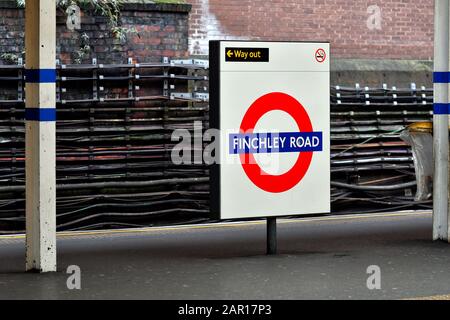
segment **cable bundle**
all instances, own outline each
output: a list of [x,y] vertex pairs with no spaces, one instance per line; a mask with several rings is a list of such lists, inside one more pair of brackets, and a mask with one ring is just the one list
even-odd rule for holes
[[358,84],[353,88],[333,87],[331,91],[331,129],[332,151],[331,158],[332,184],[332,205],[333,211],[342,213],[355,212],[376,212],[388,210],[431,208],[431,201],[414,202],[414,196],[416,187],[414,166],[411,149],[407,144],[400,139],[400,133],[411,123],[432,120],[433,91],[424,87],[418,89],[414,83],[407,89],[388,88],[386,84],[379,88],[361,88]]
[[[177,142],[171,140],[173,129],[186,129],[194,134],[194,123],[201,123],[203,131],[209,127],[208,84],[208,62],[200,60],[170,60],[165,58],[161,63],[136,63],[130,60],[125,64],[103,65],[94,60],[90,65],[58,65],[57,100],[57,220],[59,230],[74,230],[193,223],[209,221],[209,169],[204,164],[174,165],[171,160],[171,150]],[[333,213],[368,212],[412,208],[430,208],[430,201],[414,202],[415,182],[411,148],[399,139],[400,132],[410,123],[430,120],[432,116],[432,90],[412,85],[409,89],[386,88],[362,88],[358,85],[353,88],[331,87],[331,139],[332,205]],[[23,65],[11,66],[0,66],[0,186],[0,233],[23,232],[25,219],[24,182],[24,92]]]
[[[132,63],[117,65],[101,65],[94,62],[90,65],[62,65],[58,67],[57,98],[57,222],[59,230],[76,230],[90,228],[128,227],[203,221],[207,219],[209,211],[209,187],[208,168],[203,164],[174,165],[171,160],[171,150],[178,141],[172,141],[171,136],[174,129],[186,129],[194,133],[194,122],[199,123],[206,129],[208,125],[207,82],[207,62],[199,60],[164,60],[160,63]],[[24,151],[25,136],[24,127],[23,66],[0,66],[0,72],[8,75],[8,79],[0,77],[0,86],[5,87],[0,102],[0,232],[9,233],[23,230],[25,213],[24,190],[25,174]],[[18,77],[10,79],[15,72]]]

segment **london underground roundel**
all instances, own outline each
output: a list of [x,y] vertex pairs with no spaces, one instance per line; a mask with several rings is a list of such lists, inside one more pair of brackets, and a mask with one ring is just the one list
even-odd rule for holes
[[[239,135],[230,135],[232,143],[231,153],[239,152],[243,169],[250,180],[258,187],[268,192],[277,193],[288,191],[300,182],[307,172],[312,160],[313,151],[322,151],[322,132],[313,132],[311,121],[304,107],[294,98],[287,94],[278,92],[274,92],[265,95],[256,100],[247,111],[241,123]],[[279,175],[272,175],[262,170],[252,154],[261,152],[293,152],[298,153],[298,158],[293,167],[286,173]],[[282,132],[277,134],[269,133],[265,134],[263,133],[253,134],[253,131],[259,119],[267,113],[275,110],[284,111],[294,119],[298,127],[298,132]],[[267,148],[267,145],[276,145],[276,148]],[[247,146],[257,146],[257,148],[245,147]],[[236,149],[239,145],[245,148]],[[260,148],[263,143],[265,148]],[[252,141],[256,139],[256,143]]]

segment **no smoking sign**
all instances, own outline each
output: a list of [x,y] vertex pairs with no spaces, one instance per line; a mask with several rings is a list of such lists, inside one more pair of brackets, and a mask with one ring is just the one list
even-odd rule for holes
[[[211,212],[214,218],[225,219],[297,215],[319,213],[326,213],[330,211],[330,168],[329,157],[330,153],[329,130],[329,66],[327,55],[329,48],[328,43],[240,42],[226,41],[211,41],[210,46],[211,127],[221,129],[220,154],[220,163],[211,168]],[[259,50],[270,53],[266,62],[255,63],[230,60],[227,56],[227,49],[236,47],[251,50]],[[308,59],[313,54],[317,61]],[[265,162],[260,159],[270,160]]]
[[315,58],[317,62],[322,63],[326,60],[327,54],[326,56],[326,51],[324,49],[320,48],[318,49],[317,49],[315,54]]

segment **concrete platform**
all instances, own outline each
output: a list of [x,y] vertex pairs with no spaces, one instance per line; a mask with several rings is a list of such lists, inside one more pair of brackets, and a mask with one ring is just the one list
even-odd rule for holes
[[[432,224],[430,213],[398,213],[382,215],[317,218],[280,221],[278,231],[280,256],[265,256],[265,224],[261,222],[175,228],[159,228],[109,233],[61,234],[58,239],[58,252],[59,272],[52,274],[24,274],[24,240],[21,236],[0,238],[0,299],[226,299],[393,299],[444,296],[450,294],[450,244],[430,241]],[[66,269],[69,265],[78,265],[81,269],[81,290],[68,290],[66,284],[67,276]],[[370,265],[378,265],[381,269],[381,290],[369,290],[365,284],[369,275],[365,272]]]

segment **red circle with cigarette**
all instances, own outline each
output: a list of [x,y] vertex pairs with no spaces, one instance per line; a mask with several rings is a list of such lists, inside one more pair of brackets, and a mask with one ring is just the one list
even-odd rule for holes
[[322,63],[326,60],[326,53],[324,49],[320,48],[316,51],[315,56],[315,58],[317,62]]

